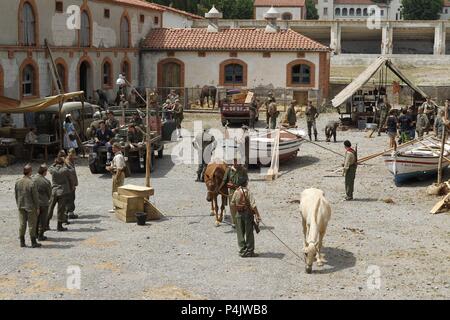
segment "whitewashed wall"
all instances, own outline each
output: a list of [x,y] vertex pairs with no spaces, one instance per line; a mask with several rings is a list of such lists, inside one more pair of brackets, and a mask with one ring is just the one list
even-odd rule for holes
[[[286,76],[287,64],[298,59],[305,59],[315,64],[315,90],[319,87],[319,53],[306,53],[305,58],[298,58],[296,52],[280,53],[272,53],[270,58],[263,58],[262,53],[256,52],[238,53],[238,58],[230,58],[229,52],[207,52],[205,57],[198,57],[198,52],[176,52],[174,58],[178,59],[184,62],[185,66],[185,88],[200,87],[207,85],[219,86],[219,80],[220,64],[224,61],[230,59],[238,59],[243,61],[248,65],[247,78],[247,87],[268,86],[278,88],[282,88],[286,87]],[[167,58],[166,52],[145,52],[142,59],[144,72],[144,85],[147,87],[157,87],[157,66],[158,62]]]
[[[286,12],[287,12],[291,13],[293,17],[292,20],[302,20],[302,8],[300,7],[276,7],[276,9],[280,14],[280,18],[281,20],[281,15]],[[256,20],[264,20],[264,14],[272,7],[257,7],[256,6],[255,11]]]

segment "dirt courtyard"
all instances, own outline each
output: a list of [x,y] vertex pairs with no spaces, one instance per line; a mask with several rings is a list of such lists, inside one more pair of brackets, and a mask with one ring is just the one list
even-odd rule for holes
[[[257,169],[251,169],[249,186],[256,195],[256,201],[266,227],[255,237],[259,258],[239,258],[235,232],[227,222],[216,228],[209,211],[204,184],[194,182],[196,165],[173,165],[169,151],[176,143],[169,143],[151,178],[155,193],[152,199],[165,215],[164,219],[141,226],[121,222],[108,212],[112,205],[110,175],[91,175],[85,159],[79,159],[77,170],[80,182],[76,203],[80,218],[69,225],[67,232],[49,231],[41,249],[20,248],[18,238],[18,214],[14,199],[14,183],[20,176],[22,163],[0,170],[0,299],[450,299],[450,218],[448,213],[429,215],[429,210],[440,199],[426,195],[425,190],[432,181],[413,182],[398,188],[379,157],[358,168],[355,189],[355,201],[342,203],[344,195],[344,178],[332,172],[343,161],[339,156],[308,143],[303,144],[296,159],[282,166],[279,179],[267,183]],[[301,222],[298,204],[300,192],[309,186],[323,189],[332,206],[332,216],[324,242],[324,253],[328,262],[321,268],[315,266],[311,275],[305,273],[303,264],[270,233],[269,228],[299,254],[302,245]],[[343,154],[343,140],[348,139],[357,144],[360,157],[383,150],[387,143],[387,135],[368,139],[365,132],[355,131],[338,132],[338,144],[324,142],[323,128],[328,120],[338,118],[334,113],[319,116],[318,124],[320,144]],[[186,114],[185,128],[192,129],[194,119],[204,121],[220,129],[219,115]],[[80,289],[69,286],[73,268],[80,270]],[[143,175],[134,175],[125,182],[144,185]],[[299,119],[300,126],[305,128],[305,119]],[[40,163],[33,163],[35,171]],[[55,230],[56,220],[50,226]]]

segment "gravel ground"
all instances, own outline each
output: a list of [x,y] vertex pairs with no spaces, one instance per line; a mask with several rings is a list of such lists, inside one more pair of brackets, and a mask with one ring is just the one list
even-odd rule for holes
[[[343,178],[332,173],[332,169],[341,164],[341,159],[334,154],[305,142],[297,159],[281,167],[281,176],[276,181],[266,182],[257,169],[250,171],[250,187],[255,192],[258,206],[266,226],[256,237],[256,250],[261,254],[259,258],[243,259],[238,256],[235,231],[227,223],[216,228],[209,211],[204,184],[194,183],[196,165],[173,165],[168,152],[157,164],[156,172],[151,177],[156,193],[152,200],[165,214],[165,219],[152,222],[144,227],[120,222],[108,212],[112,205],[110,196],[111,180],[107,175],[91,175],[83,158],[78,166],[80,184],[77,196],[77,212],[81,218],[70,225],[66,233],[48,232],[49,241],[44,242],[41,249],[19,248],[17,237],[18,219],[13,195],[14,181],[19,178],[22,164],[0,169],[0,257],[0,299],[279,299],[450,299],[450,214],[429,215],[429,210],[438,199],[425,195],[425,188],[431,181],[417,182],[396,188],[380,158],[358,168],[354,202],[342,202],[344,187]],[[324,252],[328,261],[323,268],[314,267],[313,275],[305,274],[303,264],[270,233],[269,228],[298,253],[301,248],[301,223],[298,203],[300,192],[309,186],[323,189],[332,206],[332,217],[325,237]],[[347,138],[358,144],[360,157],[383,149],[387,141],[387,136],[366,139],[363,131],[338,132],[338,143],[319,143],[338,152],[343,152],[342,141]],[[79,266],[81,271],[81,289],[69,289],[67,268],[71,266]],[[191,128],[193,119],[201,119],[219,127],[218,115],[188,115],[184,126]],[[319,119],[319,138],[323,139],[323,125],[336,115],[322,115]],[[134,176],[125,182],[143,185],[143,176]],[[389,197],[393,203],[384,202]]]

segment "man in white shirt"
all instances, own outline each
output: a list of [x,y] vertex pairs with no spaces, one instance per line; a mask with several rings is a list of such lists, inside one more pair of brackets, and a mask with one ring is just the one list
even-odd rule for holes
[[[124,185],[126,164],[124,157],[121,151],[121,145],[118,143],[114,143],[112,149],[114,156],[110,166],[108,166],[105,168],[113,174],[112,185],[112,193],[117,192],[119,187]],[[110,210],[110,212],[114,212],[114,210]]]

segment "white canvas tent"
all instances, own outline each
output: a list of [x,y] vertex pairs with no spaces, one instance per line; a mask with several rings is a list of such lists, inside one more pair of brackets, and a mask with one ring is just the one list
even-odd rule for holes
[[358,90],[363,86],[376,74],[378,70],[384,66],[388,68],[399,78],[405,83],[413,90],[425,98],[428,98],[428,95],[403,75],[399,69],[393,64],[391,60],[385,57],[380,56],[365,70],[354,80],[337,95],[335,97],[332,101],[332,105],[336,108],[340,106],[348,100]]

